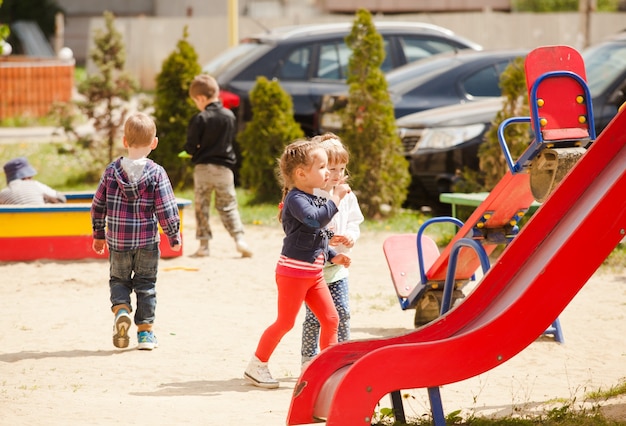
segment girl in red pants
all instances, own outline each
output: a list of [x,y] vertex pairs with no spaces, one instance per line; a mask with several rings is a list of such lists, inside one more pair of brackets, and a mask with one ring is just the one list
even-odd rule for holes
[[325,187],[330,177],[327,154],[322,145],[316,141],[301,140],[292,143],[286,147],[280,159],[279,170],[283,185],[283,199],[279,218],[286,235],[276,269],[276,280],[278,291],[278,312],[276,321],[265,330],[261,337],[254,355],[243,376],[256,386],[267,388],[278,388],[279,382],[270,374],[267,363],[274,350],[284,335],[292,329],[302,304],[306,302],[320,322],[320,350],[337,343],[338,315],[323,275],[323,265],[327,261],[348,267],[351,259],[345,254],[338,254],[329,247],[330,232],[325,228],[338,211],[339,202],[351,190],[347,184],[341,183],[336,186],[332,196],[327,200],[313,195],[315,188]]

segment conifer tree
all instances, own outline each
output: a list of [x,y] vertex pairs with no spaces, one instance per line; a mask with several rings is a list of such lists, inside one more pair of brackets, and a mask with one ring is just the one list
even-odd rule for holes
[[406,198],[410,178],[407,161],[404,156],[401,141],[396,129],[393,104],[387,90],[388,85],[381,67],[385,54],[382,36],[377,31],[373,23],[371,14],[366,9],[360,9],[357,13],[351,32],[346,38],[346,43],[352,50],[348,71],[349,94],[347,107],[341,112],[343,125],[341,135],[351,154],[349,169],[351,178],[350,183],[358,196],[361,209],[366,217],[373,218],[398,210]]
[[[97,152],[101,152],[103,147],[107,149],[108,161],[112,161],[115,155],[115,147],[121,136],[123,126],[130,111],[129,102],[131,98],[138,90],[138,83],[124,70],[126,55],[121,33],[114,27],[114,14],[104,11],[105,29],[96,30],[94,36],[94,46],[91,50],[89,56],[97,68],[97,73],[88,75],[84,81],[79,85],[78,90],[85,98],[77,103],[82,113],[92,120],[96,133],[96,138],[90,142],[90,149]],[[97,160],[100,156],[94,156]]]
[[277,81],[269,81],[263,76],[257,78],[255,85],[250,93],[250,101],[252,109],[252,119],[238,135],[237,139],[242,155],[242,164],[240,174],[243,187],[252,190],[252,202],[279,202],[281,197],[281,191],[276,176],[277,161],[286,145],[294,140],[305,137],[303,132],[293,115],[293,103],[289,94],[285,92]]
[[[462,172],[463,179],[458,180],[452,187],[453,192],[474,192],[491,191],[502,178],[507,171],[508,167],[499,141],[498,134],[499,125],[506,119],[512,117],[529,117],[528,99],[524,67],[524,58],[520,57],[511,62],[504,71],[500,78],[500,84],[504,100],[502,110],[498,112],[489,129],[485,134],[483,143],[479,146],[479,172],[467,169]],[[519,158],[527,148],[531,140],[530,124],[523,123],[508,125],[504,132],[506,142],[513,159]]]
[[188,93],[190,84],[194,77],[202,72],[198,60],[196,49],[188,42],[188,29],[185,25],[182,39],[178,41],[176,48],[163,62],[160,73],[156,76],[156,89],[154,107],[154,113],[159,139],[159,147],[149,155],[166,169],[175,189],[191,185],[193,181],[193,173],[189,160],[179,158],[177,154],[183,150],[185,142],[188,123],[197,110]]

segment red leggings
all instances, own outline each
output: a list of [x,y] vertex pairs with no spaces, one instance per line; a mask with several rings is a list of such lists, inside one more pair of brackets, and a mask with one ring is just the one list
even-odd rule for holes
[[293,328],[300,309],[305,301],[320,322],[321,329],[320,334],[320,349],[324,349],[333,344],[337,343],[337,334],[339,317],[333,302],[330,292],[322,274],[309,278],[294,277],[276,274],[276,278],[278,293],[277,319],[263,333],[258,344],[255,354],[260,361],[267,362],[283,336]]

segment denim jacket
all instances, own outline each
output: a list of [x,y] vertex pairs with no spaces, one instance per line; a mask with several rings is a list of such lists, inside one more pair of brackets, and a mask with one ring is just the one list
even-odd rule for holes
[[283,229],[286,235],[284,239],[281,254],[294,259],[313,263],[322,251],[327,262],[338,254],[328,246],[329,234],[325,227],[339,210],[334,202],[299,190],[295,188],[288,193],[283,201],[283,206],[281,216]]

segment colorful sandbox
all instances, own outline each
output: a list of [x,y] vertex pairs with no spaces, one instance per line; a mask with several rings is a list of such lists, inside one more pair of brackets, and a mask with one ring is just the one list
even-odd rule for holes
[[[93,192],[65,193],[67,200],[67,204],[47,204],[43,206],[15,205],[0,205],[0,261],[27,261],[41,259],[72,260],[91,258],[108,258],[108,250],[102,255],[96,254],[92,249],[92,232],[90,214],[91,203]],[[160,249],[162,258],[178,257],[182,255],[183,250],[175,252],[170,248],[166,237],[161,233]],[[182,211],[192,201],[178,198],[177,202],[181,219],[181,230],[183,217]]]

